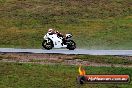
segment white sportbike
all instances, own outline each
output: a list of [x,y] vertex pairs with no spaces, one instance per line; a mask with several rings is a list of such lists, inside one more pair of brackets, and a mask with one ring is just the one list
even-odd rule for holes
[[72,38],[72,34],[66,34],[66,35],[65,39],[64,37],[60,37],[56,34],[50,34],[48,33],[43,37],[44,39],[42,43],[43,48],[47,49],[48,50],[52,49],[53,48],[66,48],[70,50],[74,50],[76,47],[76,43],[70,38]]

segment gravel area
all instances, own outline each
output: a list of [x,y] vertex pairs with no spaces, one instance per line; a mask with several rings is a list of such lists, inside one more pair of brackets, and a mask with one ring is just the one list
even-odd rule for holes
[[[41,64],[56,64],[71,65],[78,65],[93,66],[98,66],[98,67],[102,66],[109,67],[132,67],[132,65],[128,65],[114,64],[112,64],[98,63],[86,61],[79,59],[72,59],[77,56],[76,55],[72,55],[60,54],[40,54],[24,53],[0,53],[0,62],[11,62],[26,63]],[[128,56],[130,57],[125,57],[123,58],[132,59],[132,57]]]

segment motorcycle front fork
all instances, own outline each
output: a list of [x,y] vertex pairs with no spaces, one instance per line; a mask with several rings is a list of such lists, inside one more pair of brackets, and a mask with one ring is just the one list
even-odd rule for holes
[[47,43],[50,43],[50,40],[47,40]]

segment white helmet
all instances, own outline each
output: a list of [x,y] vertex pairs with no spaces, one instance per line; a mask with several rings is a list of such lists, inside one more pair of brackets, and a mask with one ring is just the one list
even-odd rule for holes
[[54,30],[52,29],[48,29],[48,32],[52,32]]

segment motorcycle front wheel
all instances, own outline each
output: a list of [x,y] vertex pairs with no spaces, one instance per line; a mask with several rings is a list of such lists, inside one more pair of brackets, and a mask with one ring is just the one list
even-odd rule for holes
[[67,43],[67,49],[72,50],[74,50],[76,48],[76,44],[73,40],[69,40]]
[[47,49],[48,50],[52,49],[53,48],[53,44],[52,40],[48,40],[50,41],[48,43],[47,40],[44,40],[42,43],[43,48]]

